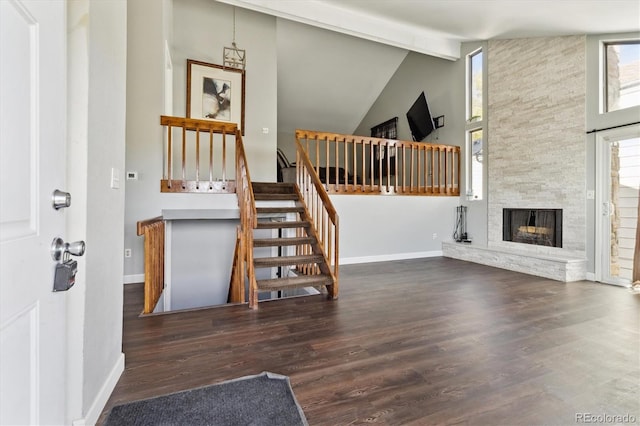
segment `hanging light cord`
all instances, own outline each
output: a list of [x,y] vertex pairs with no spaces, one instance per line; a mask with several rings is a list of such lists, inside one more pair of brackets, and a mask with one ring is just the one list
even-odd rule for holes
[[236,28],[236,8],[234,5],[233,10],[233,39],[232,44],[235,49],[236,46],[235,40]]

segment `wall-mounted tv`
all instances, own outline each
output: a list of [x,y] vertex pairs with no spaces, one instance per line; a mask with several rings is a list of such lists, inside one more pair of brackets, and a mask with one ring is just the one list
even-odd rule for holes
[[435,128],[434,122],[429,109],[424,92],[422,92],[406,114],[412,135],[413,140],[418,142],[424,140]]

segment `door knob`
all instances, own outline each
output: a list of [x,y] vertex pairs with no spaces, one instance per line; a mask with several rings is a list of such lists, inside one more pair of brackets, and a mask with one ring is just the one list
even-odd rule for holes
[[52,204],[55,210],[69,207],[71,203],[71,196],[69,193],[56,189],[52,195]]
[[63,239],[59,237],[53,239],[51,247],[51,254],[54,261],[60,261],[63,257],[65,255],[81,256],[85,253],[86,245],[84,241],[78,241],[70,243],[65,243]]

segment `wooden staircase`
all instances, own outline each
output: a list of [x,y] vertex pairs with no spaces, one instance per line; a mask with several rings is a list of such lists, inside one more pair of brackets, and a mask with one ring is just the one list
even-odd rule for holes
[[265,234],[264,230],[272,230],[273,237],[265,238],[253,238],[253,249],[266,247],[277,248],[277,256],[259,257],[253,256],[253,265],[255,269],[277,268],[280,272],[278,277],[256,280],[256,289],[250,286],[249,303],[252,308],[257,307],[258,292],[276,291],[308,287],[325,288],[330,299],[337,299],[337,285],[319,242],[319,237],[312,224],[311,218],[296,183],[266,183],[252,182],[258,222],[253,233]]

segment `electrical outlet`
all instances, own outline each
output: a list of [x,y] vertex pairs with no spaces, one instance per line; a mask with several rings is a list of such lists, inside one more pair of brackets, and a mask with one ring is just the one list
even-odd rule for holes
[[124,254],[125,258],[130,258],[132,255],[132,250],[128,248],[124,250]]
[[437,233],[433,233],[432,238],[434,240],[436,240],[438,238],[438,234]]

